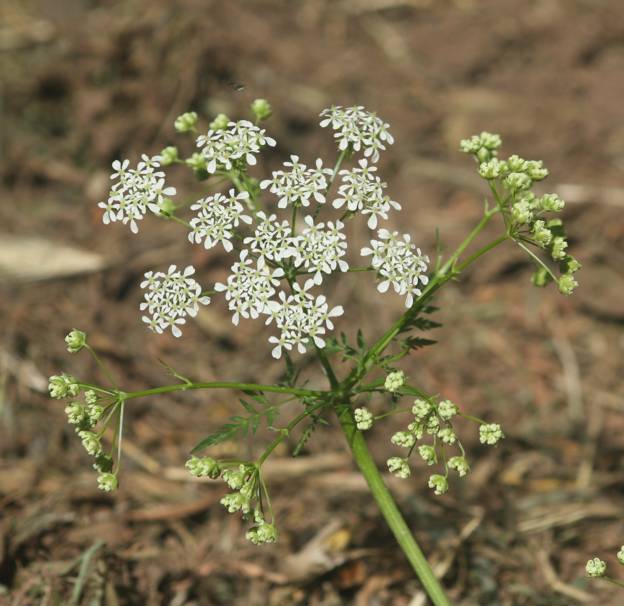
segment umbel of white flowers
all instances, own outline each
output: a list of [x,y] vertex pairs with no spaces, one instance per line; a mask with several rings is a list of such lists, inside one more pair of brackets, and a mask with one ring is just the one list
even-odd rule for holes
[[[168,147],[155,157],[143,155],[136,168],[129,168],[129,159],[113,162],[112,184],[108,200],[100,203],[104,223],[121,222],[137,233],[138,223],[149,212],[187,226],[189,242],[211,249],[220,245],[225,252],[238,255],[226,280],[215,284],[212,292],[223,292],[235,325],[242,319],[263,319],[279,332],[269,337],[273,357],[280,358],[284,350],[304,353],[312,345],[323,349],[327,332],[333,329],[333,319],[345,313],[341,305],[331,305],[323,294],[314,291],[332,274],[350,271],[345,222],[359,215],[367,217],[367,228],[377,231],[359,254],[370,259],[367,270],[376,272],[379,292],[385,293],[392,287],[409,309],[428,283],[428,259],[407,235],[377,225],[402,207],[385,193],[387,186],[376,173],[380,152],[394,142],[387,123],[360,106],[348,107],[333,106],[321,112],[321,127],[331,127],[341,153],[335,169],[326,168],[319,157],[309,166],[295,154],[268,178],[258,182],[246,173],[264,147],[277,145],[264,129],[246,120],[231,121],[224,115],[217,116],[205,134],[198,134],[196,113],[188,112],[175,119],[176,131],[195,134],[198,152],[181,161],[176,147]],[[510,236],[540,263],[533,279],[538,287],[555,280],[561,292],[569,295],[577,284],[574,275],[581,265],[567,253],[562,221],[546,216],[562,210],[564,203],[556,194],[534,195],[529,188],[549,174],[540,161],[525,160],[514,154],[504,161],[497,158],[501,137],[485,132],[462,141],[461,150],[474,156],[479,165],[478,173],[502,194],[498,203]],[[188,266],[180,272],[173,264],[167,273],[147,272],[141,285],[146,291],[141,307],[143,320],[151,330],[161,333],[168,329],[178,338],[187,319],[212,300],[192,277],[195,268]],[[172,197],[177,191],[166,184],[162,167],[176,163],[189,166],[201,179],[216,175],[236,186],[201,198],[190,205],[192,216],[188,221],[177,216]],[[548,251],[562,272],[559,277],[525,247],[528,243]],[[252,106],[258,121],[272,115],[269,104],[261,100]],[[341,211],[338,217],[318,220],[319,213]],[[260,204],[257,198],[264,189],[271,197]],[[482,440],[491,440],[489,428],[483,427]],[[340,168],[344,161],[353,158],[356,166]]]
[[[385,193],[387,186],[376,173],[380,152],[394,142],[386,123],[360,106],[345,108],[334,106],[321,112],[321,127],[332,127],[344,160],[355,155],[356,166],[336,170],[324,167],[320,158],[308,166],[295,154],[258,187],[272,195],[261,210],[251,198],[247,168],[256,164],[263,147],[277,145],[265,130],[246,120],[234,122],[220,116],[205,134],[196,133],[197,117],[192,111],[177,118],[175,128],[181,132],[195,132],[199,152],[185,162],[179,159],[177,149],[169,147],[156,157],[143,156],[136,168],[130,168],[128,160],[113,162],[113,184],[107,202],[101,202],[104,223],[121,222],[137,233],[139,223],[148,212],[170,219],[177,209],[171,199],[176,189],[167,185],[162,167],[177,162],[231,180],[237,187],[203,197],[190,205],[192,216],[188,222],[175,216],[177,221],[188,226],[188,240],[207,249],[220,245],[226,253],[235,252],[237,256],[225,281],[214,284],[213,292],[223,293],[233,320],[262,318],[279,332],[269,338],[273,357],[280,358],[284,350],[304,353],[312,345],[323,349],[327,332],[333,330],[333,319],[345,313],[341,305],[330,305],[325,295],[315,291],[331,274],[349,272],[345,221],[359,215],[367,216],[366,225],[372,229],[402,207]],[[195,271],[191,265],[179,271],[173,264],[166,273],[149,271],[141,285],[146,294],[140,306],[146,326],[159,334],[169,329],[178,338],[188,317],[193,317],[212,300],[192,277]],[[428,257],[412,244],[410,236],[381,227],[360,255],[372,257],[369,269],[378,275],[378,290],[385,293],[391,286],[409,308],[427,281]],[[329,200],[329,207],[342,213],[333,219],[317,220],[318,214]],[[338,181],[336,193],[331,194],[333,181]],[[283,209],[286,217],[276,216]],[[303,220],[296,221],[297,211]],[[258,109],[267,115],[264,106]]]

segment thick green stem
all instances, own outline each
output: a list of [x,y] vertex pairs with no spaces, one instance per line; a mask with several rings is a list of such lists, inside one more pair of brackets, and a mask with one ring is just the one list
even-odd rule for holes
[[451,602],[447,598],[442,587],[436,578],[423,553],[402,516],[377,467],[371,455],[361,432],[356,428],[352,415],[350,406],[342,404],[338,406],[336,411],[344,434],[353,454],[354,458],[370,489],[387,523],[404,553],[415,571],[428,595],[435,606],[450,606]]

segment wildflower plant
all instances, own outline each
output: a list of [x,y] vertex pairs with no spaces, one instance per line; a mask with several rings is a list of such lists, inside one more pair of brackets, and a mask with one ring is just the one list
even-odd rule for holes
[[[232,257],[228,278],[207,288],[208,276],[198,276],[193,266],[149,270],[140,285],[145,295],[140,305],[141,318],[151,331],[181,337],[187,322],[218,297],[223,297],[234,325],[247,320],[263,321],[269,334],[266,352],[283,361],[286,369],[279,384],[193,381],[174,371],[177,383],[136,391],[120,390],[90,345],[84,332],[73,329],[66,338],[69,352],[88,351],[106,373],[106,384],[88,382],[63,374],[50,378],[50,396],[67,400],[66,412],[97,472],[99,488],[112,492],[120,482],[124,409],[133,399],[190,390],[225,389],[241,391],[243,412],[209,434],[194,447],[185,468],[194,476],[222,480],[229,490],[221,502],[229,512],[241,514],[251,524],[247,536],[254,544],[273,543],[279,535],[262,466],[277,446],[298,436],[293,453],[297,454],[313,431],[335,416],[385,518],[435,605],[449,603],[391,496],[367,448],[363,434],[391,413],[406,416],[405,427],[389,438],[397,453],[386,461],[390,474],[409,479],[415,463],[431,471],[427,484],[436,496],[448,492],[451,476],[466,477],[470,473],[469,457],[457,434],[457,423],[475,423],[481,444],[494,447],[504,436],[500,424],[476,418],[443,395],[429,394],[396,366],[414,350],[434,343],[421,333],[436,327],[432,299],[445,284],[456,279],[483,255],[506,243],[517,245],[537,267],[532,283],[541,287],[552,281],[564,295],[573,292],[580,263],[568,253],[562,221],[555,216],[565,205],[556,194],[537,195],[531,188],[549,174],[540,161],[525,160],[515,155],[499,160],[500,136],[484,132],[460,143],[461,150],[471,155],[492,193],[479,222],[453,253],[434,262],[412,240],[411,236],[391,229],[402,206],[391,199],[376,166],[381,154],[394,142],[387,123],[362,107],[332,107],[321,112],[320,126],[332,130],[338,149],[333,163],[292,155],[270,177],[259,179],[252,175],[263,151],[277,145],[261,123],[273,113],[267,101],[257,99],[252,106],[253,120],[234,121],[221,114],[201,129],[197,113],[188,112],[175,119],[175,130],[194,139],[187,156],[171,145],[154,157],[144,155],[134,169],[128,160],[114,162],[109,200],[100,203],[104,224],[119,222],[138,232],[138,224],[147,214],[177,224],[192,245],[222,249]],[[377,281],[377,291],[401,297],[406,310],[380,335],[365,335],[359,330],[353,343],[345,333],[335,334],[334,321],[343,324],[344,306],[325,287],[331,280],[348,275]],[[276,434],[273,440],[251,460],[223,460],[210,456],[210,446],[255,432],[262,422]],[[174,200],[175,189],[166,185],[165,167],[184,166],[212,190],[187,208]],[[304,355],[316,358],[327,379],[327,389],[310,388],[297,363]],[[360,220],[370,242],[359,250],[350,245],[345,231],[346,223]],[[500,218],[501,234],[477,248],[475,240],[494,218]],[[344,362],[349,369],[337,371],[336,361]],[[112,440],[105,439],[105,430],[112,426]],[[286,409],[299,407],[286,421]]]

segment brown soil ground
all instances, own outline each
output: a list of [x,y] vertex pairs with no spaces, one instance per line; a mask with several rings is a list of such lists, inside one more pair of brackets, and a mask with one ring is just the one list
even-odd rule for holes
[[[571,298],[530,286],[531,265],[521,251],[509,246],[487,258],[438,297],[438,345],[415,354],[404,366],[414,383],[459,402],[466,411],[503,423],[508,437],[496,450],[481,448],[469,426],[462,437],[472,458],[473,474],[441,498],[433,497],[419,468],[411,481],[390,483],[408,520],[457,605],[624,604],[624,590],[584,579],[584,563],[592,554],[605,558],[617,577],[615,554],[624,540],[624,365],[624,220],[624,14],[620,0],[319,0],[315,1],[207,0],[3,0],[0,21],[0,57],[3,82],[0,230],[0,319],[0,604],[298,605],[415,606],[427,602],[353,466],[336,424],[317,431],[298,460],[279,450],[268,473],[281,531],[280,543],[260,549],[247,544],[239,517],[228,515],[217,502],[224,492],[221,483],[192,483],[181,466],[195,442],[237,410],[234,394],[189,394],[141,400],[129,407],[121,490],[111,496],[98,491],[89,461],[65,420],[62,404],[46,397],[46,377],[62,369],[86,379],[98,376],[87,356],[68,356],[62,338],[74,326],[85,329],[126,390],[170,382],[159,360],[196,379],[278,380],[282,367],[270,362],[265,330],[253,323],[232,331],[226,309],[216,303],[189,325],[182,340],[148,334],[138,317],[139,279],[145,270],[192,261],[205,283],[224,277],[226,255],[189,246],[175,225],[146,219],[138,237],[119,225],[104,227],[96,203],[106,196],[110,162],[178,142],[171,121],[185,109],[242,116],[253,97],[268,97],[276,111],[267,127],[280,144],[264,161],[272,167],[290,155],[333,157],[331,136],[317,127],[317,113],[327,105],[361,103],[390,121],[397,143],[383,156],[382,175],[404,208],[401,225],[425,251],[434,252],[436,227],[447,248],[457,244],[480,215],[484,192],[470,159],[457,152],[458,139],[484,129],[502,133],[505,152],[543,159],[552,172],[547,186],[569,200],[565,211],[572,251],[583,263],[578,292]],[[348,309],[339,327],[352,334],[358,321],[371,340],[401,311],[401,300],[376,295],[371,281],[356,275],[334,287],[331,295]],[[396,452],[388,440],[400,421],[387,421],[368,435],[378,462]],[[199,191],[180,170],[177,185],[190,197]],[[247,449],[228,442],[217,454],[232,455]],[[320,384],[321,374],[312,363],[305,368],[313,384]],[[354,248],[366,234],[353,232]]]

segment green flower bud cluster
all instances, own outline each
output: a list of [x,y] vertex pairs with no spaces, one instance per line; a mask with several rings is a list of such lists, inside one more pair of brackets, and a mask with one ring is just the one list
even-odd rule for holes
[[[434,465],[441,461],[445,471],[444,475],[434,474],[429,478],[429,486],[434,490],[435,494],[443,494],[448,489],[448,469],[455,469],[461,478],[470,470],[463,456],[463,449],[452,426],[452,420],[459,412],[458,407],[449,400],[443,400],[436,403],[432,398],[426,399],[420,398],[414,401],[411,411],[414,418],[408,425],[407,430],[398,431],[392,436],[391,441],[394,445],[409,450],[408,455],[404,457],[393,457],[387,460],[388,469],[395,475],[402,478],[406,478],[410,476],[409,459],[418,442],[425,434],[433,437],[433,444],[421,444],[417,449],[420,456],[427,465]],[[453,457],[454,465],[450,466],[446,460],[443,445],[450,446],[457,444],[461,450],[462,456]]]
[[48,389],[51,397],[55,399],[63,399],[67,397],[76,397],[80,391],[80,386],[75,378],[64,373],[63,374],[51,376],[49,379]]
[[504,216],[509,235],[526,249],[525,245],[532,245],[549,253],[552,260],[559,263],[560,277],[556,277],[552,270],[540,260],[532,281],[535,286],[544,286],[550,281],[555,281],[561,294],[570,295],[579,284],[573,275],[580,267],[580,263],[566,252],[568,246],[562,221],[557,218],[547,218],[547,214],[561,212],[565,206],[564,202],[557,194],[549,193],[539,196],[530,191],[535,183],[548,177],[548,171],[540,160],[526,160],[514,154],[505,160],[497,159],[497,150],[501,143],[500,136],[487,133],[483,133],[462,141],[460,145],[461,150],[474,156],[479,166],[478,171],[481,177],[488,180],[497,198],[497,203]]
[[[587,561],[585,568],[587,576],[595,578],[601,578],[603,577],[607,580],[617,585],[624,586],[620,581],[610,578],[607,574],[607,565],[605,561],[597,557],[593,557]],[[624,545],[622,545],[616,555],[619,564],[624,565]]]
[[602,577],[605,575],[607,568],[606,562],[596,557],[589,560],[588,561],[585,568],[586,572],[589,577]]
[[491,445],[496,445],[499,441],[505,437],[500,425],[496,423],[486,423],[479,426],[479,439],[482,444]]
[[385,380],[384,386],[387,391],[394,393],[398,391],[405,383],[405,376],[404,371],[396,371],[390,372],[387,376]]
[[175,118],[174,124],[175,130],[180,133],[184,133],[195,130],[198,120],[198,116],[196,112],[187,112]]
[[496,157],[498,148],[503,144],[499,135],[483,131],[480,135],[475,135],[468,139],[465,139],[460,142],[460,151],[474,155],[480,163],[484,163]]
[[[105,413],[110,412],[121,402],[110,390],[82,386],[78,380],[68,374],[62,374],[49,377],[49,390],[51,398],[60,399],[72,399],[65,405],[65,411],[68,423],[73,426],[87,453],[94,458],[93,468],[99,473],[97,480],[99,488],[108,492],[116,489],[118,484],[117,475],[113,472],[114,466],[113,458],[103,452],[101,438],[112,415]],[[64,338],[70,353],[75,353],[87,348],[99,364],[101,364],[95,353],[88,345],[86,334],[82,331],[74,329]],[[96,426],[105,419],[104,426],[97,431]]]
[[254,525],[246,534],[246,538],[252,543],[256,545],[275,543],[278,537],[278,533],[277,529],[273,523],[267,523],[259,509],[254,512]]
[[258,121],[266,120],[271,117],[272,113],[272,108],[268,101],[264,99],[257,99],[252,102],[251,107],[251,111]]
[[[433,398],[419,398],[414,401],[411,411],[414,418],[408,425],[407,430],[398,431],[390,439],[393,445],[409,450],[406,457],[391,457],[387,462],[389,471],[402,479],[410,476],[409,458],[415,449],[426,465],[431,466],[441,464],[444,470],[443,474],[434,473],[429,479],[429,486],[437,496],[443,494],[448,490],[449,469],[455,471],[460,478],[465,477],[470,472],[470,466],[465,457],[465,451],[454,430],[452,422],[459,413],[458,406],[448,399],[437,401]],[[479,432],[480,440],[483,444],[494,445],[504,437],[500,425],[493,423],[489,424],[474,418],[468,417],[480,424]],[[460,449],[460,454],[447,458],[448,446],[456,446]],[[430,444],[416,445],[424,435],[429,435],[434,441]]]
[[65,337],[65,341],[67,345],[67,349],[69,353],[76,353],[80,351],[86,344],[86,334],[81,331],[76,329],[72,329],[72,331]]
[[186,462],[185,466],[194,477],[207,477],[213,479],[217,479],[221,474],[221,470],[217,461],[210,457],[197,457],[193,456]]
[[358,430],[363,431],[369,430],[373,425],[374,420],[373,415],[366,407],[362,407],[354,409],[354,417],[356,424]]
[[208,477],[212,479],[221,478],[232,492],[223,496],[220,502],[229,513],[241,513],[245,519],[252,519],[254,526],[246,533],[246,538],[256,545],[276,542],[278,534],[274,524],[266,521],[263,513],[262,492],[266,490],[260,476],[260,469],[258,465],[252,463],[234,464],[230,462],[220,462],[210,457],[202,457],[192,456],[185,464],[186,469],[195,477]]

